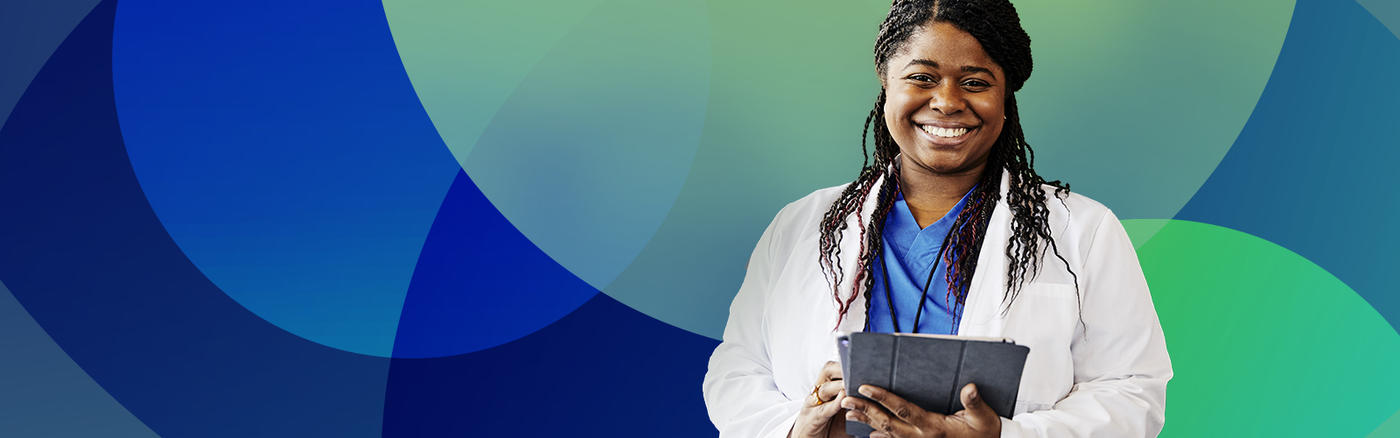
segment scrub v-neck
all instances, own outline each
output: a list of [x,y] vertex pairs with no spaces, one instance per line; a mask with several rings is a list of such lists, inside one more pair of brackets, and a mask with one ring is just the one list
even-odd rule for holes
[[[884,275],[878,263],[887,263],[891,296],[901,331],[912,331],[919,300],[938,251],[957,217],[963,209],[972,190],[970,190],[943,217],[926,227],[920,228],[901,192],[897,192],[896,199],[886,219],[883,234],[883,248],[875,267],[867,331],[890,333],[895,331],[886,297]],[[946,279],[946,264],[939,264],[935,270],[918,328],[918,333],[945,334],[956,334],[956,318]]]

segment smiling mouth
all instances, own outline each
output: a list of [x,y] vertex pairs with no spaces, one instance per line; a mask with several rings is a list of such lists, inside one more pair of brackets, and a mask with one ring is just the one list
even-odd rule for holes
[[977,127],[969,127],[947,128],[930,125],[918,125],[919,129],[925,134],[938,143],[958,142],[964,138],[971,132],[977,129]]

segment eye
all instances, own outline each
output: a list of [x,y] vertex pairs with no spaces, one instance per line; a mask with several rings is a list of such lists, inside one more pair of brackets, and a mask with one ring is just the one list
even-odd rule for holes
[[921,83],[925,83],[932,84],[937,82],[937,79],[932,76],[928,74],[922,73],[914,73],[916,74],[908,75],[907,79],[917,82]]
[[969,79],[962,83],[963,87],[971,91],[981,91],[990,88],[991,84],[979,79]]

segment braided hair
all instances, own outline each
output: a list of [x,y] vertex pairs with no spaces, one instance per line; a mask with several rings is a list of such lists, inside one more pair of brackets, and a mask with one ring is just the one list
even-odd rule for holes
[[[948,264],[946,302],[954,302],[954,322],[965,301],[990,218],[1000,198],[1000,183],[1003,171],[1008,173],[1007,205],[1012,216],[1011,235],[1005,250],[1009,263],[1004,303],[1013,303],[1027,279],[1037,276],[1041,258],[1047,248],[1064,263],[1052,236],[1048,221],[1047,196],[1041,185],[1051,185],[1062,202],[1069,192],[1069,185],[1058,181],[1046,181],[1034,171],[1034,154],[1022,131],[1014,93],[1022,87],[1033,71],[1029,37],[1021,26],[1016,10],[1008,0],[895,0],[879,29],[874,48],[876,72],[884,78],[888,61],[903,49],[911,37],[926,23],[947,22],[972,35],[1006,74],[1005,124],[989,153],[986,165],[963,210],[958,214],[943,244],[943,259],[935,262]],[[864,124],[861,141],[863,158],[861,171],[824,215],[820,225],[819,262],[838,304],[838,327],[863,287],[868,322],[874,259],[881,250],[885,220],[895,200],[900,168],[893,164],[900,150],[884,121],[885,91],[882,87]],[[849,294],[840,291],[844,276],[840,263],[842,236],[852,215],[859,228],[858,268]],[[871,195],[877,197],[870,222],[860,221],[863,207]],[[867,151],[867,136],[873,138],[874,153]],[[1078,291],[1077,276],[1065,263]]]

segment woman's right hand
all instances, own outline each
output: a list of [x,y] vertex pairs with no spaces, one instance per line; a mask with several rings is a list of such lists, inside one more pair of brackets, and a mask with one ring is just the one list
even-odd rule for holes
[[842,370],[839,363],[829,360],[822,366],[818,380],[813,392],[804,399],[803,407],[799,412],[795,423],[788,436],[792,438],[823,438],[850,437],[845,431],[845,409],[840,408],[841,400],[845,396]]

